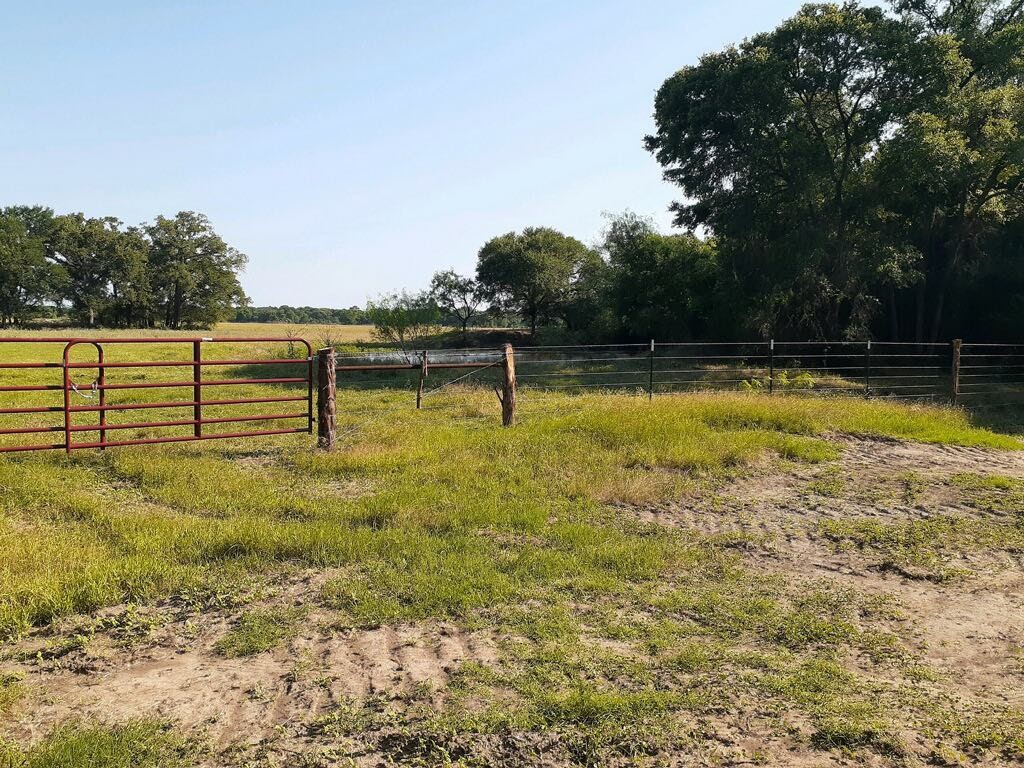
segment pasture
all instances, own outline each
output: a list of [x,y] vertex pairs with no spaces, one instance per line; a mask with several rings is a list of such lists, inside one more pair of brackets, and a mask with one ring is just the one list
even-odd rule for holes
[[[1024,677],[1024,442],[979,426],[959,409],[850,398],[695,392],[654,398],[532,390],[523,396],[516,427],[502,430],[490,380],[482,376],[440,391],[416,412],[409,389],[338,384],[339,451],[322,454],[307,434],[72,453],[48,451],[0,458],[0,764],[33,766],[418,765],[816,765],[1014,764],[1024,760],[1024,720],[1019,693]],[[225,345],[225,355],[290,356],[280,343]],[[181,345],[110,352],[172,361]],[[216,334],[276,335],[284,329],[240,323]],[[323,328],[338,343],[363,341],[357,326]],[[287,385],[250,385],[247,396],[295,391]],[[27,358],[29,342],[0,348],[6,360]],[[8,381],[26,382],[55,371],[6,372]],[[27,399],[47,405],[57,393],[37,392]],[[175,375],[132,370],[123,377]]]

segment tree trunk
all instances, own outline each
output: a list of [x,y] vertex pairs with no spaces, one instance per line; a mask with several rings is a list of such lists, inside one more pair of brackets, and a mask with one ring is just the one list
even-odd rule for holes
[[175,286],[173,304],[172,327],[176,329],[180,328],[181,318],[181,313],[183,301],[183,292],[180,282],[176,282]]
[[920,281],[917,288],[916,301],[915,336],[915,341],[919,344],[924,342],[924,329],[926,294],[927,272],[925,278]]
[[890,340],[894,342],[899,341],[899,323],[900,319],[898,313],[898,304],[897,304],[895,288],[890,287],[889,293],[890,315]]

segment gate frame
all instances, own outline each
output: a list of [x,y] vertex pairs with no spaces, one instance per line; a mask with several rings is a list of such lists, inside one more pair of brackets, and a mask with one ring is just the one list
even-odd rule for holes
[[[290,337],[184,337],[108,337],[14,337],[0,338],[1,343],[64,343],[62,362],[28,362],[0,363],[0,368],[61,368],[63,376],[61,385],[17,385],[0,387],[2,392],[41,391],[63,391],[63,406],[35,406],[19,408],[0,408],[0,414],[64,412],[64,425],[0,429],[0,434],[39,434],[49,432],[64,432],[64,443],[0,446],[0,453],[56,449],[64,449],[67,454],[77,449],[138,445],[296,433],[313,434],[313,357],[311,344],[305,339]],[[305,359],[277,358],[202,359],[202,348],[205,343],[241,343],[246,342],[301,343],[306,349]],[[106,362],[104,344],[192,344],[192,358],[188,360]],[[299,396],[242,398],[203,400],[203,387],[257,384],[262,383],[306,383],[306,394]],[[202,370],[205,366],[256,365],[293,365],[306,363],[305,377],[294,377],[226,379],[203,381]],[[202,406],[301,401],[305,403],[305,412],[244,416],[203,418]],[[139,369],[151,367],[192,368],[192,378],[184,381],[162,381],[107,384],[106,371],[111,368]],[[106,391],[120,389],[175,388],[192,387],[192,400],[131,403],[112,405],[107,404]],[[107,411],[192,407],[192,418],[167,421],[146,421],[127,424],[108,424]],[[202,425],[305,418],[306,426],[296,428],[253,430],[203,434]],[[178,426],[193,426],[192,436],[163,436],[125,440],[108,440],[107,431],[121,429],[168,428]],[[71,405],[71,393],[79,390],[71,379],[73,370],[97,370],[97,375],[92,387],[97,393],[97,405],[75,406]],[[97,351],[96,362],[71,362],[70,350],[82,345],[93,345]],[[73,425],[73,413],[99,413],[97,425]],[[75,432],[99,432],[99,440],[75,443],[73,437]]]

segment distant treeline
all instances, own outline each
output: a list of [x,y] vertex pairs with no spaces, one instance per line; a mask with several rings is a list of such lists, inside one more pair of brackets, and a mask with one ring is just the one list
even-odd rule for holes
[[370,322],[366,310],[355,306],[345,309],[340,309],[306,306],[300,307],[282,306],[248,306],[236,308],[233,318],[235,322],[252,323],[336,324],[351,325],[366,324]]
[[23,325],[32,321],[62,319],[82,326],[133,327],[206,327],[232,316],[235,307],[248,301],[237,277],[248,257],[225,243],[202,213],[181,212],[171,218],[159,216],[151,223],[127,227],[115,217],[89,218],[80,213],[56,215],[52,209],[40,206],[14,206],[0,209],[0,326]]

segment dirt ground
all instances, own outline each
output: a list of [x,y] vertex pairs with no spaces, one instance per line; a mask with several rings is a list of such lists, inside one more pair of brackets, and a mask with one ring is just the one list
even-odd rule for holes
[[[101,612],[112,629],[79,641],[72,620],[18,642],[0,661],[0,670],[23,674],[31,694],[7,728],[8,736],[28,742],[69,717],[110,721],[143,716],[164,718],[213,746],[211,765],[231,764],[231,745],[272,742],[277,761],[306,752],[316,740],[310,724],[341,706],[399,692],[432,691],[439,697],[454,672],[470,661],[486,666],[497,658],[497,640],[487,632],[434,621],[364,630],[336,629],[315,598],[329,573],[285,576],[267,592],[272,603],[309,609],[294,635],[274,650],[250,657],[226,658],[214,648],[239,613],[236,607],[201,612],[171,603],[129,613],[122,606]],[[838,462],[822,465],[763,466],[739,475],[711,496],[657,505],[620,506],[621,512],[651,522],[714,535],[750,535],[742,556],[751,566],[798,580],[828,578],[863,593],[894,596],[913,645],[939,677],[921,682],[924,695],[953,696],[974,707],[1024,707],[1024,576],[1021,553],[970,548],[950,554],[942,567],[969,570],[968,578],[944,579],[910,565],[887,562],[870,549],[839,546],[823,532],[822,522],[851,520],[910,521],[941,513],[972,517],[979,509],[967,503],[952,480],[963,473],[1024,478],[1024,454],[835,436],[843,452]],[[788,753],[769,745],[767,763],[823,765],[843,760],[833,755]],[[346,752],[355,764],[380,765],[380,756],[354,747]],[[730,729],[743,742],[742,720],[734,715]],[[743,762],[726,758],[723,765]]]
[[[638,511],[642,519],[712,534],[749,534],[755,543],[744,555],[758,566],[793,579],[827,579],[863,593],[894,597],[904,624],[911,627],[912,648],[937,672],[940,682],[921,683],[928,692],[962,702],[977,712],[998,704],[1021,709],[1024,698],[1024,552],[993,551],[986,548],[954,548],[945,567],[964,569],[968,578],[937,579],[932,572],[888,562],[869,551],[836,548],[821,534],[821,521],[873,520],[886,523],[926,519],[939,514],[971,517],[980,514],[975,506],[965,504],[953,480],[961,475],[1024,477],[1024,454],[886,440],[835,437],[843,452],[837,466],[794,466],[781,473],[771,468],[743,476],[726,486],[719,497],[700,504],[668,504]],[[841,482],[843,491],[830,495],[829,483]]]

